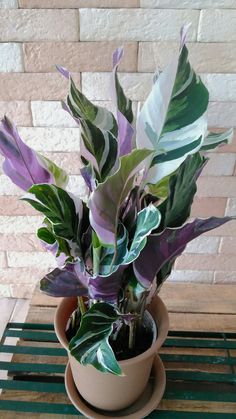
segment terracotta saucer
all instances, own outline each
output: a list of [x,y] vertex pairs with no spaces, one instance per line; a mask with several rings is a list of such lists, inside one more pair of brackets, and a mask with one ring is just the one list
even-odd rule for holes
[[65,385],[68,396],[74,406],[89,419],[121,418],[126,419],[142,419],[154,410],[160,402],[164,393],[166,383],[166,379],[164,367],[160,357],[156,354],[154,361],[149,381],[147,386],[144,392],[137,401],[127,408],[117,411],[106,411],[95,408],[86,402],[79,393],[74,383],[69,362],[67,365],[65,373]]

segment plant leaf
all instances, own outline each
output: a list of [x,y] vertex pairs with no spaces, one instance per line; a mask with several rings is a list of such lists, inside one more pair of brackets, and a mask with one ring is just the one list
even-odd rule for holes
[[186,220],[189,217],[194,196],[197,190],[196,181],[207,161],[207,159],[203,157],[198,153],[193,154],[195,155],[188,156],[176,172],[176,173],[171,176],[169,182],[169,193],[168,197],[158,208],[161,213],[161,223],[159,227],[159,231],[163,230],[166,227],[180,227]]
[[154,205],[150,204],[150,205],[142,210],[138,213],[135,233],[129,250],[123,261],[124,264],[129,264],[135,260],[139,255],[142,250],[145,246],[147,241],[147,237],[153,229],[157,228],[161,220],[161,215],[158,209]]
[[197,219],[178,228],[167,228],[162,232],[158,234],[149,235],[146,246],[135,261],[133,266],[136,277],[143,286],[147,288],[151,285],[155,277],[164,266],[182,253],[188,242],[206,232],[218,227],[231,220],[233,217],[227,217],[221,218],[215,217],[211,217],[207,219]]
[[204,139],[200,150],[202,151],[206,151],[214,149],[220,145],[227,144],[231,143],[233,136],[233,128],[221,133],[216,133],[210,132]]
[[12,181],[14,183],[22,189],[27,190],[34,184],[41,183],[53,183],[54,179],[50,172],[40,163],[37,153],[25,144],[21,139],[15,125],[5,116],[1,123],[0,132],[0,152],[5,158],[3,165],[3,171]]
[[82,136],[82,140],[81,155],[87,162],[87,164],[92,164],[99,176],[98,177],[99,182],[103,182],[107,176],[113,174],[118,168],[119,163],[118,160],[118,149],[117,140],[111,132],[101,130],[94,125],[88,120],[81,120],[81,124],[83,131]]
[[42,165],[46,169],[52,174],[54,178],[54,182],[56,185],[57,186],[62,188],[66,188],[67,184],[68,184],[69,178],[66,172],[58,166],[53,162],[47,158],[38,153],[37,154],[38,159]]
[[121,287],[122,281],[122,276],[125,266],[119,266],[116,271],[111,273],[107,276],[99,275],[94,277],[90,277],[88,281],[88,285],[89,295],[91,299],[107,301],[109,303],[116,304],[118,300],[119,292]]
[[119,219],[119,212],[122,204],[132,189],[136,173],[140,170],[142,162],[145,166],[144,160],[153,152],[143,149],[145,150],[135,150],[128,155],[121,157],[121,162],[119,170],[115,174],[108,178],[93,191],[88,202],[88,206],[90,209],[90,222],[93,228],[96,232],[99,238],[103,243],[115,245],[116,243],[116,236]]
[[123,89],[120,84],[117,72],[118,67],[123,56],[123,48],[117,48],[113,54],[113,60],[112,83],[112,91],[113,101],[116,107],[117,111],[118,133],[119,155],[122,156],[130,153],[132,149],[132,139],[134,132],[134,130],[131,124],[133,120],[132,101],[125,96]]
[[92,365],[97,369],[103,372],[108,372],[117,375],[121,375],[122,373],[119,365],[109,344],[108,339],[112,332],[113,328],[113,323],[118,320],[119,316],[113,306],[106,303],[95,303],[82,317],[80,327],[76,335],[72,339],[69,344],[69,348],[72,355],[83,365]]
[[44,214],[51,223],[52,225],[53,232],[56,236],[67,240],[70,247],[71,253],[74,257],[81,256],[80,245],[80,224],[83,214],[83,206],[82,202],[79,198],[73,199],[72,196],[62,189],[54,185],[41,184],[32,186],[29,190],[29,194],[21,199],[28,202],[38,211]]
[[155,83],[151,92],[143,106],[137,118],[137,148],[147,147],[156,151],[147,176],[147,183],[156,183],[160,180],[176,170],[189,154],[193,154],[200,149],[207,129],[206,118],[205,114],[208,103],[208,91],[191,67],[188,60],[188,51],[182,38],[179,56],[175,58],[172,62],[160,75]]
[[86,279],[85,275],[81,273],[78,275],[75,269],[73,264],[68,264],[62,269],[56,268],[51,272],[45,275],[45,277],[41,279],[40,284],[40,290],[46,294],[55,297],[63,297],[82,296],[86,296],[88,292],[86,286],[84,285]]
[[57,66],[58,71],[65,77],[69,79],[70,84],[69,89],[69,93],[67,97],[67,104],[73,116],[78,120],[88,120],[94,125],[101,130],[108,131],[112,133],[116,137],[118,132],[117,123],[113,114],[105,108],[95,105],[87,99],[85,95],[77,89],[73,80],[68,70],[64,69],[63,67]]

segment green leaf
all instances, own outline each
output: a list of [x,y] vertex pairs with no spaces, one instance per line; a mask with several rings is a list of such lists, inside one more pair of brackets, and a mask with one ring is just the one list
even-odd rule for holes
[[148,189],[150,194],[157,197],[161,199],[166,199],[168,195],[169,189],[169,182],[171,175],[172,174],[170,174],[155,184],[150,184],[148,185]]
[[123,55],[123,48],[117,48],[114,53],[113,56],[113,75],[115,88],[116,98],[115,102],[117,103],[117,108],[126,118],[130,124],[134,121],[133,120],[132,101],[131,100],[127,98],[121,85],[119,81],[119,80],[117,72],[121,59]]
[[111,373],[117,375],[122,375],[122,372],[113,352],[109,344],[108,339],[112,332],[113,328],[113,323],[120,317],[112,305],[105,303],[95,303],[82,317],[80,327],[76,335],[72,339],[69,344],[69,349],[72,355],[83,365],[92,365],[97,369],[103,372]]
[[112,245],[101,248],[100,261],[100,275],[104,276],[108,276],[118,270],[119,266],[123,264],[126,257],[128,253],[128,233],[125,227],[120,222],[118,229],[117,238],[117,242],[116,247]]
[[99,238],[103,243],[115,245],[116,243],[116,236],[119,219],[119,213],[122,204],[134,186],[134,182],[135,176],[141,168],[145,168],[145,159],[152,154],[152,151],[144,149],[142,150],[135,150],[131,153],[122,157],[120,160],[120,166],[118,171],[103,183],[98,185],[95,191],[92,193],[88,202],[88,206],[90,209],[90,222],[93,228],[96,232]]
[[61,237],[65,238],[69,240],[73,240],[77,239],[78,217],[77,217],[75,205],[73,200],[67,192],[60,188],[54,185],[44,184],[37,185],[33,185],[29,190],[31,197],[24,197],[21,199],[28,202],[37,210],[41,212],[50,220],[53,225],[53,229],[55,234]]
[[214,149],[220,145],[227,144],[231,143],[233,136],[233,130],[232,128],[222,133],[215,133],[211,132],[205,137],[200,150],[202,151],[206,151]]
[[119,163],[118,160],[118,146],[117,141],[113,134],[107,131],[103,131],[98,128],[88,120],[81,120],[82,132],[82,139],[84,147],[81,147],[81,155],[86,161],[93,165],[94,168],[97,173],[97,179],[100,183],[104,181],[108,175],[113,174],[118,168]]
[[67,173],[53,162],[47,158],[38,153],[37,152],[37,156],[40,161],[42,164],[54,177],[55,182],[56,186],[63,188],[64,188],[67,186],[69,179]]
[[69,94],[67,98],[67,103],[74,117],[81,120],[85,120],[89,121],[94,125],[101,130],[111,132],[115,136],[117,136],[118,129],[117,127],[117,123],[113,114],[105,108],[101,107],[95,105],[86,98],[86,96],[77,89],[74,82],[70,76],[70,87]]
[[160,231],[166,227],[180,227],[186,220],[189,217],[194,196],[197,190],[196,182],[199,175],[207,160],[198,153],[196,153],[188,157],[180,167],[175,174],[170,177],[169,186],[169,196],[158,208],[161,214],[161,223],[159,227]]
[[155,184],[176,170],[188,155],[194,154],[200,149],[207,130],[206,113],[209,97],[207,89],[191,67],[188,60],[188,51],[185,45],[180,48],[179,56],[173,59],[172,63],[162,72],[155,83],[151,92],[143,106],[139,114],[137,121],[137,147],[140,148],[144,147],[153,149],[155,153],[152,163],[147,176],[147,183]]
[[147,237],[153,229],[157,228],[160,223],[161,219],[161,215],[158,209],[154,205],[150,204],[147,208],[145,208],[138,213],[135,233],[132,242],[131,246],[125,258],[124,259],[123,264],[129,264],[135,260],[139,255],[142,250],[145,246],[147,241]]
[[38,238],[46,243],[50,244],[54,244],[56,241],[55,236],[49,231],[47,227],[42,227],[38,229],[37,234]]

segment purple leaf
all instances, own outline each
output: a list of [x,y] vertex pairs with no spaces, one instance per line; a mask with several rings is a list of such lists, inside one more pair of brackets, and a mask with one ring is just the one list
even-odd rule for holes
[[134,129],[123,114],[118,110],[117,111],[118,131],[118,133],[119,155],[122,156],[128,154],[132,151],[132,138],[134,133]]
[[56,259],[57,264],[59,268],[62,268],[65,264],[66,260],[68,257],[66,254],[61,252],[58,257],[57,255],[59,246],[57,241],[54,242],[56,243],[51,244],[44,242],[46,241],[40,240],[41,244],[44,249],[45,250],[51,253]]
[[59,72],[66,78],[69,79],[70,77],[70,72],[65,68],[57,64],[56,67]]
[[0,128],[0,152],[5,158],[3,165],[4,172],[16,185],[25,190],[28,190],[33,184],[46,183],[53,183],[54,179],[52,175],[40,164],[35,151],[23,143],[14,124],[12,124],[8,118],[4,116]]
[[75,268],[73,264],[68,264],[65,268],[61,269],[57,268],[51,272],[46,275],[40,282],[40,290],[46,294],[55,297],[64,297],[79,296],[83,296],[87,295],[87,289],[85,285],[84,285],[82,281],[85,278],[82,278],[83,275],[77,273]]
[[88,283],[89,295],[91,299],[106,301],[104,302],[116,303],[117,301],[120,288],[121,288],[122,276],[125,266],[120,266],[117,271],[110,275],[105,277],[103,276],[90,277]]
[[142,251],[140,255],[135,261],[133,265],[136,277],[144,287],[149,288],[156,275],[165,264],[180,255],[186,247],[187,243],[204,233],[218,227],[232,219],[232,217],[227,217],[221,218],[215,217],[211,217],[207,219],[197,219],[178,228],[167,228],[159,234],[149,236],[145,247]]

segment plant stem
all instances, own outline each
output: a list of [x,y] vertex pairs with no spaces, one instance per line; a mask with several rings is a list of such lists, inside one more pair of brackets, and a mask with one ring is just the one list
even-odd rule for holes
[[135,325],[135,321],[131,321],[129,325],[129,340],[128,345],[129,349],[133,349],[135,342],[135,329],[136,329]]
[[86,311],[86,309],[83,299],[83,297],[78,297],[78,305],[82,316]]

